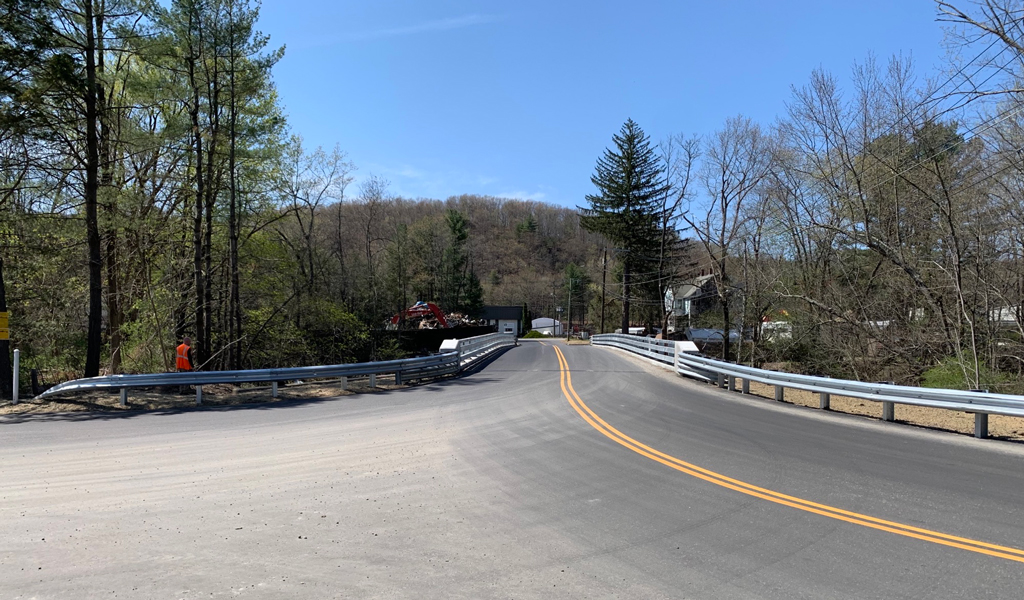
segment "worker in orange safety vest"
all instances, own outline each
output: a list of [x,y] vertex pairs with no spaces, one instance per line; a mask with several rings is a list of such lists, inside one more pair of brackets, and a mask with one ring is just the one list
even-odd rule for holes
[[193,371],[193,362],[192,358],[191,337],[185,337],[182,344],[177,347],[176,356],[176,365],[177,371]]
[[[184,337],[183,343],[178,346],[176,350],[176,368],[178,372],[191,372],[193,369],[193,356],[190,337]],[[178,393],[182,394],[186,394],[190,393],[190,386],[179,386]]]

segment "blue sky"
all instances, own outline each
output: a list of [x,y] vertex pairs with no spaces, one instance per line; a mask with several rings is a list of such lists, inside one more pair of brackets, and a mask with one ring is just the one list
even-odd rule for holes
[[936,77],[944,65],[943,30],[935,20],[934,4],[928,0],[747,2],[729,1],[536,2],[413,1],[264,0],[259,26],[274,46],[287,45],[286,55],[275,69],[275,80],[292,128],[310,147],[339,145],[358,166],[357,181],[374,173],[391,181],[391,192],[407,197],[443,198],[462,193],[529,198],[567,206],[584,205],[595,162],[627,117],[636,120],[655,141],[674,133],[707,135],[720,127],[727,117],[743,114],[765,124],[784,114],[792,85],[803,85],[816,67],[846,79],[854,62],[873,54],[882,61],[894,54],[912,55],[921,78]]

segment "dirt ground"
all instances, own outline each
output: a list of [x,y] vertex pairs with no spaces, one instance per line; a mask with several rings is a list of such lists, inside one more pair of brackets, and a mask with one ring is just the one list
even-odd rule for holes
[[[29,399],[16,405],[9,402],[0,405],[0,415],[25,415],[37,413],[88,411],[132,411],[163,410],[195,406],[195,390],[185,394],[165,388],[157,389],[129,389],[128,406],[120,406],[119,391],[79,393],[43,399]],[[203,385],[203,406],[222,406],[271,402],[285,400],[304,400],[343,396],[358,393],[369,393],[406,387],[395,385],[391,376],[382,376],[377,378],[377,388],[370,388],[367,379],[348,379],[347,391],[342,390],[338,379],[324,380],[280,385],[277,399],[272,397],[272,387],[268,384],[237,387],[227,384]]]
[[[974,434],[974,415],[965,412],[897,404],[894,407],[895,421],[910,425],[970,435]],[[832,395],[830,399],[830,411],[866,416],[880,420],[882,416],[882,403],[859,399]],[[989,437],[1011,441],[1024,442],[1024,418],[995,415],[989,415]],[[796,405],[818,409],[819,405],[819,397],[818,393],[787,388],[784,393],[784,402]],[[774,400],[774,386],[752,381],[749,386],[751,394]],[[742,380],[738,379],[736,385],[739,390]]]

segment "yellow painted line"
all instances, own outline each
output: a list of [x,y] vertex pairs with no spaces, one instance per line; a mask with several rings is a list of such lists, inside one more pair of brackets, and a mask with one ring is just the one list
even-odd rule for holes
[[1024,563],[1024,550],[951,535],[877,518],[814,502],[753,485],[692,464],[649,447],[617,430],[602,419],[583,402],[572,386],[571,375],[565,356],[559,348],[555,346],[560,368],[560,383],[562,391],[569,403],[586,422],[605,436],[637,453],[676,470],[711,483],[751,496],[819,515],[912,538]]

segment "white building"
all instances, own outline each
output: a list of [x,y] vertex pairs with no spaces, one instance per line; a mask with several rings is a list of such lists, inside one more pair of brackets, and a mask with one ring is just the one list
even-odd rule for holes
[[554,336],[561,336],[563,333],[562,325],[560,321],[550,318],[538,318],[531,321],[531,329],[545,335]]

